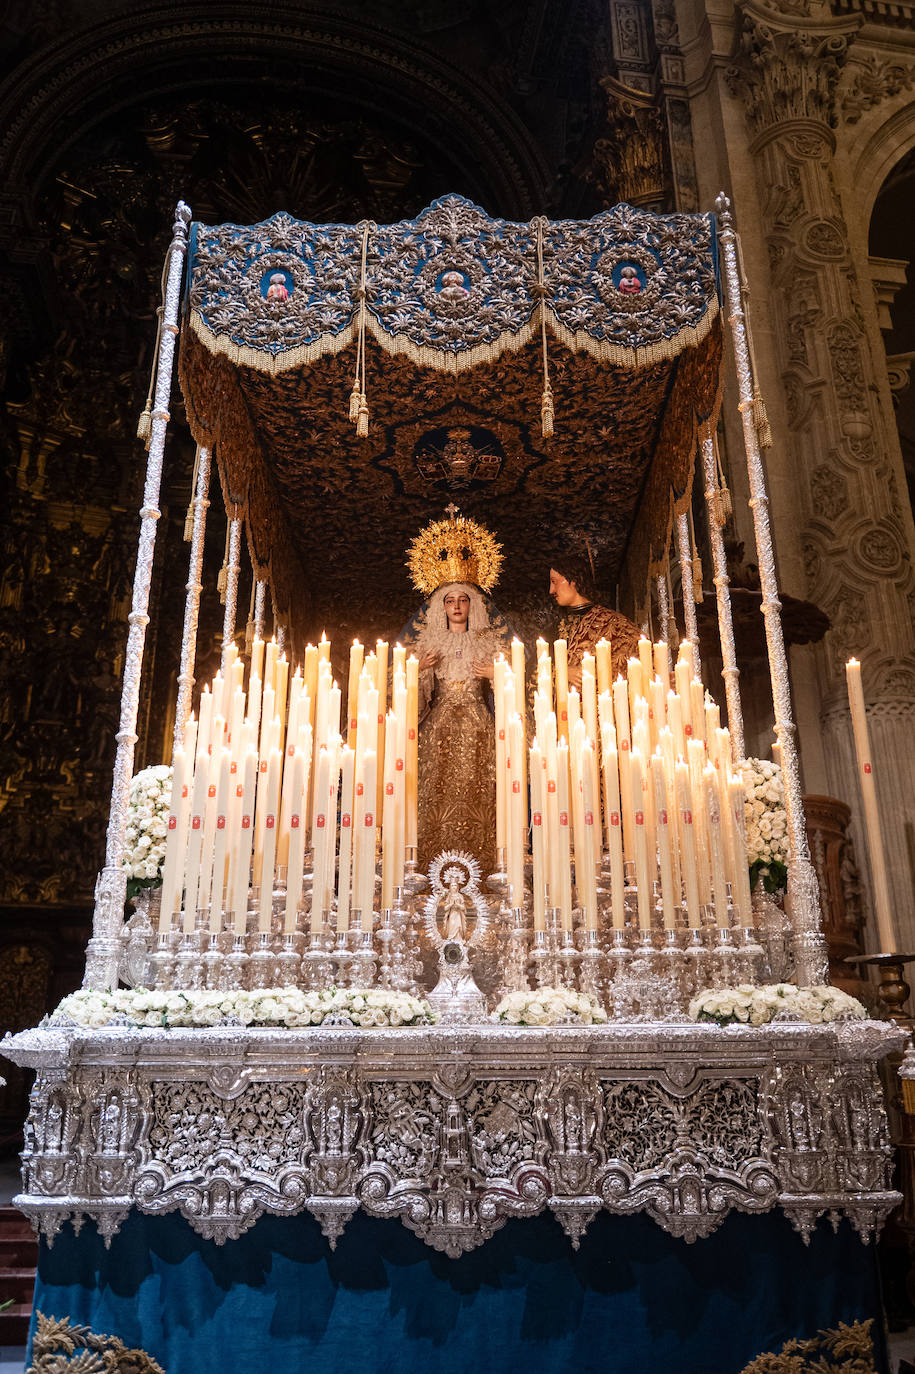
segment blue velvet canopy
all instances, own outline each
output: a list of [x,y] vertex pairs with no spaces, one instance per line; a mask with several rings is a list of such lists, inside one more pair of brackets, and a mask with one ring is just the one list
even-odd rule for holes
[[[491,527],[505,545],[507,600],[539,580],[552,554],[585,537],[596,554],[598,578],[607,587],[619,578],[624,563],[633,590],[664,560],[674,508],[688,498],[698,429],[715,414],[720,373],[720,321],[714,216],[656,215],[622,204],[588,221],[498,221],[464,198],[447,195],[412,220],[392,225],[312,225],[281,213],[256,226],[193,224],[188,269],[188,321],[182,349],[182,384],[194,437],[214,448],[228,505],[245,513],[254,564],[271,575],[278,610],[293,610],[298,587],[321,585],[311,612],[332,624],[335,600],[361,594],[386,597],[399,611],[408,588],[396,550],[402,547],[450,499]],[[316,530],[323,549],[358,544],[358,562],[335,573],[315,547]]]

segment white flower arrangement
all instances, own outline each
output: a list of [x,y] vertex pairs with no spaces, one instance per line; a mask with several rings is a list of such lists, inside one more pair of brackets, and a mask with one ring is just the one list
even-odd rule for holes
[[143,769],[132,778],[130,785],[123,865],[128,875],[127,898],[131,898],[144,888],[161,885],[172,784],[172,767],[164,765],[157,765]]
[[164,991],[136,988],[104,993],[82,989],[64,998],[50,1018],[50,1024],[74,1024],[95,1030],[110,1024],[160,1028],[209,1027],[221,1025],[311,1027],[325,1023],[368,1027],[413,1027],[433,1024],[437,1019],[428,1002],[400,992],[390,992],[379,989],[328,989],[315,992],[289,987],[231,991],[206,990]]
[[831,986],[797,986],[792,984],[781,983],[759,987],[743,984],[732,988],[703,990],[690,1002],[689,1015],[693,1020],[714,1022],[722,1026],[735,1023],[759,1026],[770,1023],[776,1018],[818,1024],[841,1020],[866,1019],[867,1013],[861,1002],[839,989]]
[[560,1024],[592,1025],[607,1023],[607,1014],[595,996],[562,988],[547,986],[532,991],[516,992],[504,996],[492,1014],[492,1020],[518,1026],[550,1026]]
[[773,762],[750,757],[741,764],[746,798],[745,807],[747,848],[751,889],[761,880],[765,891],[771,894],[785,892],[787,885],[787,861],[788,857],[787,824],[781,767]]

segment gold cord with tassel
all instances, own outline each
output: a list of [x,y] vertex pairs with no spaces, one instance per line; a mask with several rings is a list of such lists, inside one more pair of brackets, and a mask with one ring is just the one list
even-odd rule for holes
[[735,234],[741,285],[741,295],[744,312],[746,333],[753,382],[752,409],[753,421],[760,449],[772,448],[773,438],[766,406],[759,386],[757,365],[750,319],[749,304],[750,290],[745,268],[740,235]]
[[725,477],[716,436],[713,435],[713,442],[717,481],[717,488],[713,494],[711,505],[713,515],[719,527],[723,528],[733,515],[733,505],[731,495]]
[[689,529],[691,545],[691,563],[693,590],[693,600],[695,604],[701,604],[704,598],[703,581],[703,571],[701,559],[699,555],[696,541],[692,509],[691,504],[688,510]]
[[369,222],[365,221],[362,226],[363,231],[359,287],[357,293],[360,303],[354,383],[349,402],[349,418],[356,426],[357,437],[366,438],[369,431],[369,412],[365,388],[365,358],[367,247],[369,232]]
[[[138,420],[137,435],[148,452],[151,436],[151,413],[154,400],[158,371],[158,363],[164,313],[164,300],[167,280],[173,249],[171,245],[166,254],[160,285],[160,291],[163,302],[157,308],[157,328],[147,396],[144,408]],[[186,540],[190,537],[186,535]]]
[[200,457],[200,450],[198,446],[195,453],[195,460],[192,478],[190,498],[186,513],[183,537],[185,543],[191,542],[193,535],[193,527],[195,510],[196,494]]
[[537,272],[536,294],[538,298],[540,315],[543,379],[543,387],[541,405],[541,431],[543,439],[553,437],[555,413],[552,388],[550,384],[545,305],[546,293],[543,259],[543,217],[537,217],[536,224]]
[[217,580],[217,589],[221,604],[225,606],[228,577],[228,568],[231,532],[232,517],[228,516],[227,520],[223,562]]

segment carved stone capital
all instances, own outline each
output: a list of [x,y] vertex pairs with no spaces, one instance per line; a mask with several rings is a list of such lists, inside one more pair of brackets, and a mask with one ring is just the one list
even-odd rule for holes
[[739,10],[736,57],[726,72],[726,79],[732,94],[743,100],[751,130],[756,136],[788,121],[811,120],[830,128],[837,124],[836,92],[841,72],[848,55],[849,33],[835,27],[816,29],[792,27],[786,28],[743,5]]

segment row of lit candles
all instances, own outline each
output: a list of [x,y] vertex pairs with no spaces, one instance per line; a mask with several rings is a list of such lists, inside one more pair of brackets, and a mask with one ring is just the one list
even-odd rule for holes
[[610,682],[611,645],[603,640],[581,662],[581,691],[568,683],[567,643],[538,641],[533,711],[535,734],[529,749],[525,739],[523,652],[515,641],[511,662],[497,659],[494,676],[497,796],[497,846],[504,849],[511,903],[522,904],[528,826],[526,781],[529,777],[534,927],[543,930],[547,905],[559,909],[562,927],[570,930],[573,922],[572,859],[574,854],[575,896],[585,929],[598,925],[598,869],[606,852],[613,927],[624,928],[625,863],[636,876],[639,926],[649,928],[655,883],[659,885],[664,926],[673,930],[681,906],[692,928],[700,926],[702,907],[711,905],[721,927],[730,924],[729,892],[745,923],[750,920],[750,892],[745,830],[745,787],[739,771],[732,771],[729,732],[721,728],[718,710],[694,673],[691,644],[682,642],[671,681],[668,645],[641,638],[638,654],[627,662],[627,675]]
[[236,935],[245,931],[251,886],[258,890],[257,929],[270,930],[276,871],[286,871],[284,930],[295,931],[303,889],[305,852],[309,841],[313,859],[309,921],[311,930],[320,930],[336,894],[337,929],[348,930],[351,910],[361,910],[362,929],[370,931],[375,898],[376,844],[381,827],[382,901],[390,907],[395,887],[403,885],[406,848],[416,844],[418,660],[398,644],[391,655],[391,689],[388,707],[388,643],[380,641],[369,655],[356,640],[350,654],[346,740],[341,733],[341,693],[332,675],[329,643],[324,636],[318,646],[308,645],[303,666],[289,680],[287,659],[274,642],[253,641],[247,690],[237,649],[230,645],[226,667],[201,694],[199,720],[191,717],[173,757],[173,779],[164,858],[160,929],[167,929],[181,908],[185,933],[193,931],[197,910],[208,908],[211,932],[220,929],[223,911],[232,913]]

